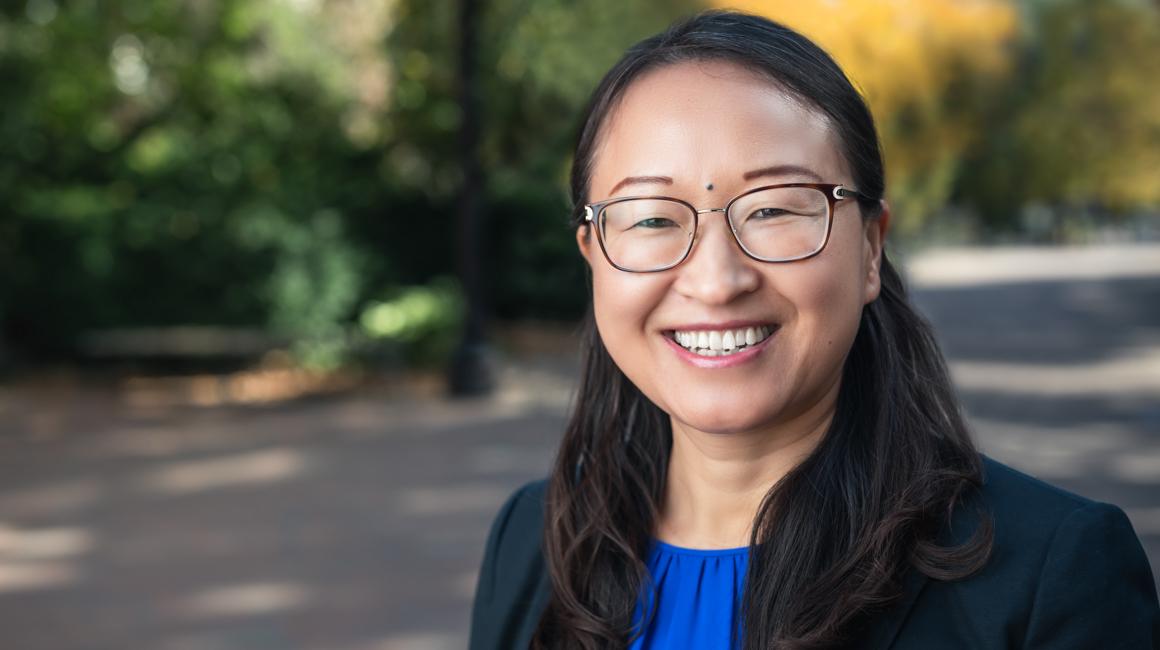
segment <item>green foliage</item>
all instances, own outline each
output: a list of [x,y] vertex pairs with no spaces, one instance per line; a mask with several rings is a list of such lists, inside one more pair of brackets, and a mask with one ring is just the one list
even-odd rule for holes
[[0,151],[0,188],[7,207],[0,228],[0,303],[5,304],[4,333],[23,348],[42,352],[68,352],[80,331],[111,326],[196,324],[265,325],[278,335],[306,342],[332,341],[369,292],[394,281],[394,268],[375,253],[389,249],[382,241],[360,241],[392,199],[375,167],[377,159],[349,129],[349,117],[366,108],[352,89],[355,72],[345,50],[330,39],[337,20],[282,6],[232,0],[213,3],[123,2],[111,7],[91,1],[62,4],[39,0],[0,20],[0,71],[8,81],[0,90],[0,139],[18,144]]
[[[1154,82],[1160,75],[1160,10],[1153,4],[1126,1],[1090,2],[1083,0],[1058,0],[1027,4],[1024,33],[1017,52],[1016,74],[986,117],[988,132],[966,156],[958,182],[956,201],[974,207],[992,229],[1009,230],[1024,226],[1047,208],[1047,218],[1068,219],[1069,213],[1107,222],[1139,210],[1155,210],[1160,201],[1160,128],[1160,86]],[[1061,238],[1071,228],[1065,223],[1060,226]]]
[[415,364],[429,364],[447,358],[456,343],[465,309],[464,301],[458,282],[446,277],[434,279],[430,284],[397,289],[387,300],[370,302],[362,311],[359,321],[363,335],[387,348],[386,352],[402,356],[409,362]]
[[[455,4],[377,1],[264,3],[245,0],[181,3],[32,0],[0,13],[0,140],[0,187],[6,208],[0,221],[1,335],[25,352],[69,354],[82,332],[98,328],[189,324],[261,326],[292,343],[300,361],[328,368],[350,356],[363,315],[386,309],[377,299],[403,286],[420,286],[456,270],[459,106],[455,91]],[[479,65],[485,119],[483,153],[488,176],[486,275],[491,304],[504,316],[577,314],[584,300],[583,275],[567,227],[563,183],[573,122],[585,97],[606,66],[633,40],[664,25],[685,7],[653,8],[603,0],[586,3],[509,1],[489,3],[481,18]],[[438,319],[415,321],[438,339],[450,331],[446,309]]]

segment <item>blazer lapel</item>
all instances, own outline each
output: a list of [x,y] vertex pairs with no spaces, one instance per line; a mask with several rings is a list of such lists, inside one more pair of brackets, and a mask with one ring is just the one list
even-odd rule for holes
[[542,570],[528,609],[523,619],[516,647],[521,649],[528,648],[543,613],[547,606],[551,591],[551,582],[546,570]]
[[861,644],[855,646],[869,650],[886,650],[891,648],[901,628],[919,595],[930,579],[912,566],[908,571],[903,584],[903,594],[892,606],[876,615],[872,616]]

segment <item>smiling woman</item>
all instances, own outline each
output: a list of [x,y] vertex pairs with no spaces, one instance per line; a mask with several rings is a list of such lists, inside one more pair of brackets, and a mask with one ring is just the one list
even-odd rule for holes
[[[601,209],[596,229],[608,259],[601,258],[587,224],[577,230],[578,244],[593,274],[593,311],[604,348],[633,385],[671,418],[675,429],[673,468],[690,456],[679,447],[694,440],[735,449],[739,459],[761,474],[773,468],[758,459],[785,456],[789,446],[804,452],[816,443],[835,408],[841,366],[856,333],[863,305],[877,297],[881,238],[889,214],[880,209],[875,219],[861,219],[856,200],[828,203],[834,189],[855,185],[825,119],[766,79],[730,61],[693,61],[671,64],[643,74],[626,91],[605,125],[592,167],[589,195],[607,192],[618,201]],[[721,219],[715,212],[698,223],[696,208],[666,210],[653,207],[664,199],[623,200],[617,193],[660,189],[709,209],[722,209],[719,195],[700,188],[710,182],[730,199]],[[777,475],[712,479],[712,491],[754,488],[744,506],[752,512]],[[754,327],[773,334],[748,352],[720,357],[726,335],[737,342],[731,330]],[[615,225],[671,212],[664,229]],[[736,543],[748,540],[748,516],[726,522]],[[754,190],[755,184],[770,183],[838,182],[832,189],[781,185]],[[706,343],[690,353],[674,343],[672,332]],[[639,214],[620,206],[645,202]],[[706,432],[733,434],[727,440]],[[730,511],[743,504],[730,498]]]
[[572,180],[577,245],[592,274],[592,301],[579,396],[550,478],[526,485],[508,500],[492,527],[477,588],[472,625],[472,649],[515,648],[1026,648],[1155,647],[1160,615],[1147,559],[1123,512],[1038,482],[979,454],[971,440],[929,325],[915,312],[883,249],[891,215],[885,200],[882,162],[873,122],[861,98],[831,59],[803,36],[759,17],[710,11],[631,48],[597,88],[579,135]]

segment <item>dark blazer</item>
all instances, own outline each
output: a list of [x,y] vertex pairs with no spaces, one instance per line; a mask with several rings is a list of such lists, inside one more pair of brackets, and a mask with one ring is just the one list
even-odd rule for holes
[[[1155,583],[1145,553],[1126,515],[1116,506],[1097,502],[1063,491],[984,456],[984,487],[976,497],[993,514],[996,541],[990,562],[980,573],[955,583],[933,580],[911,570],[902,599],[872,620],[867,632],[850,646],[875,650],[987,649],[1144,650],[1160,648],[1160,616]],[[484,554],[472,614],[470,650],[526,650],[551,590],[541,552],[545,480],[525,484],[504,503],[492,526]],[[968,520],[952,525],[952,540],[961,543],[971,535]]]

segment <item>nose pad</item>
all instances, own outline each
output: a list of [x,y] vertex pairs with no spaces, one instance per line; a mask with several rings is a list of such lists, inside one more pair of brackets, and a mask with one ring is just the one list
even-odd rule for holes
[[[701,217],[689,256],[679,268],[680,274],[674,285],[677,292],[702,302],[712,304],[724,304],[743,294],[756,290],[760,281],[760,275],[753,262],[741,248],[723,214],[712,214],[707,218]],[[719,209],[705,212],[720,213]]]

